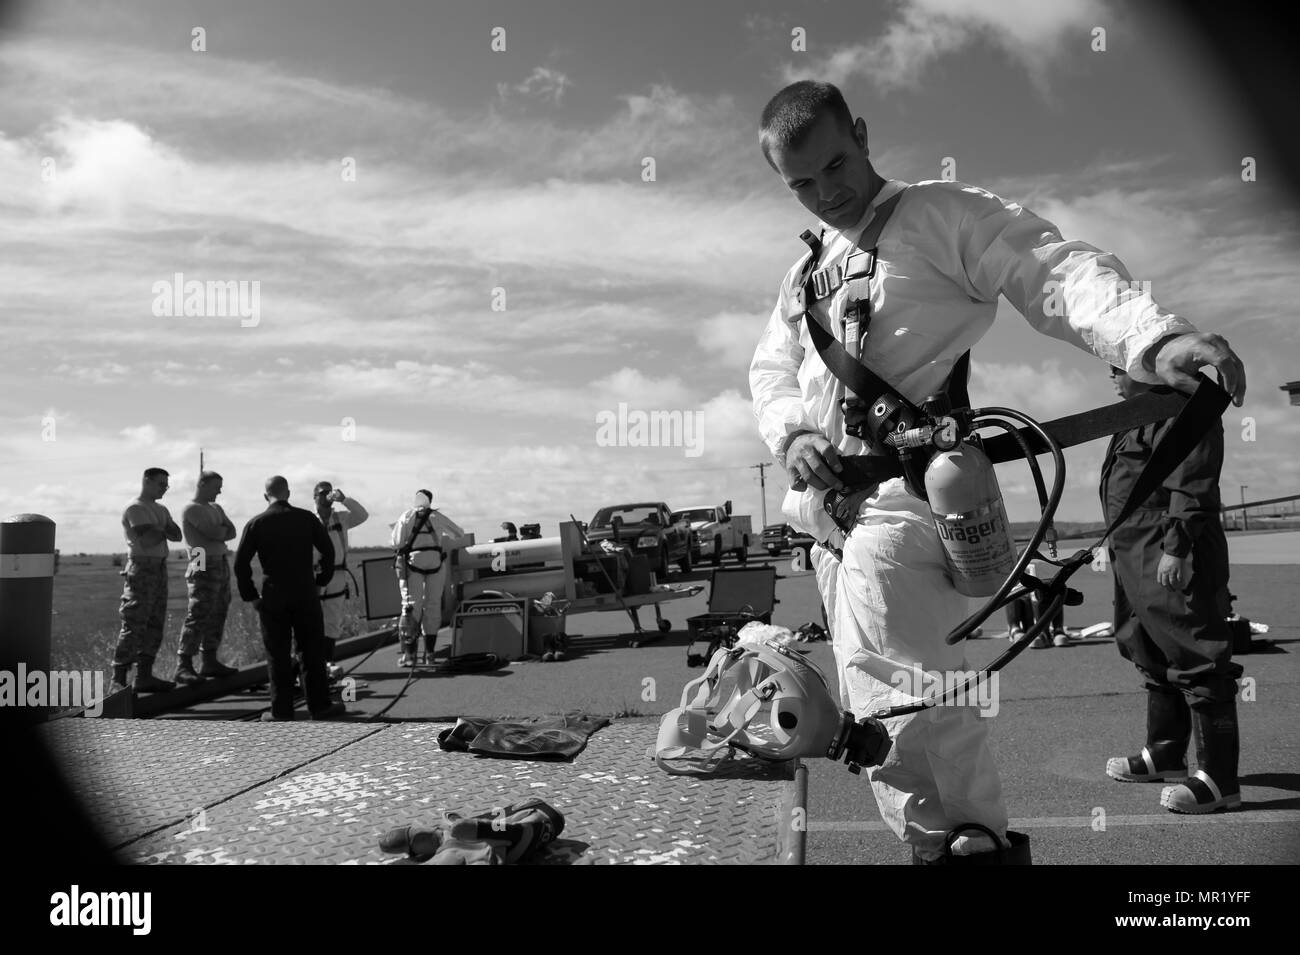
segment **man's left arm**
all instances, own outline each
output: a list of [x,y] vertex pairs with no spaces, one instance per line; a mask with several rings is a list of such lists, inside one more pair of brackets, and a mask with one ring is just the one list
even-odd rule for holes
[[1189,322],[1157,305],[1144,283],[1134,282],[1125,265],[1114,255],[1080,241],[1063,239],[1055,225],[1022,207],[978,188],[953,184],[960,189],[960,201],[950,191],[939,200],[962,208],[956,231],[956,251],[970,286],[967,293],[989,302],[1004,294],[1036,330],[1090,351],[1108,363],[1125,369],[1133,380],[1149,384],[1166,384],[1186,392],[1195,389],[1197,369],[1213,364],[1238,407],[1244,398],[1246,384],[1243,364],[1221,336],[1198,332]]
[[222,525],[224,537],[220,538],[224,541],[229,541],[233,539],[237,536],[237,531],[233,523],[220,505],[215,505],[221,516]]
[[350,529],[360,525],[368,519],[369,513],[355,498],[344,496],[341,503],[347,512],[342,518],[346,527]]
[[181,528],[175,523],[171,516],[169,511],[164,508],[164,512],[167,514],[167,518],[165,528],[165,535],[168,540],[175,542],[181,541],[183,537]]

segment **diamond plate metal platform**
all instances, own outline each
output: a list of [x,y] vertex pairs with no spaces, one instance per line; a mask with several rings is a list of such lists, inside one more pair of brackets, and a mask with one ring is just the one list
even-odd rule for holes
[[439,750],[435,739],[443,724],[199,724],[188,722],[66,720],[52,733],[80,787],[125,861],[141,863],[287,863],[412,864],[378,850],[379,836],[391,826],[432,823],[442,811],[478,813],[530,797],[541,797],[565,814],[567,824],[559,840],[535,861],[540,864],[747,864],[803,861],[804,774],[789,763],[779,766],[739,757],[723,778],[703,779],[665,775],[646,755],[657,734],[658,719],[620,720],[595,734],[574,763],[490,759]]
[[117,850],[150,833],[178,824],[200,825],[206,812],[240,794],[382,729],[377,725],[299,722],[292,724],[257,724],[226,722],[185,722],[102,719],[62,719],[42,727],[44,742],[57,757],[66,779],[107,843]]

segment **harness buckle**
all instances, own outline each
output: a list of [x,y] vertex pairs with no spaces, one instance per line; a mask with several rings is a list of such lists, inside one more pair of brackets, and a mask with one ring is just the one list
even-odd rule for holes
[[878,253],[878,249],[874,247],[870,249],[857,251],[849,255],[846,259],[843,274],[844,281],[861,278],[873,278],[876,272]]
[[814,271],[812,278],[814,290],[818,299],[827,298],[843,283],[843,271],[838,264]]

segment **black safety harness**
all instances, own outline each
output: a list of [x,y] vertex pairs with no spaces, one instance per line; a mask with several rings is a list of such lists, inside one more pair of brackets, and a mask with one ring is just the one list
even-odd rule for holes
[[[876,206],[875,214],[844,264],[818,269],[823,237],[806,230],[800,237],[811,249],[795,281],[795,310],[788,318],[803,321],[823,363],[850,393],[844,403],[846,432],[868,443],[868,454],[839,457],[844,491],[827,490],[823,507],[846,536],[852,532],[861,503],[883,481],[902,476],[911,494],[927,501],[923,474],[931,457],[951,439],[951,425],[956,422],[962,439],[978,443],[994,464],[1023,457],[1029,465],[1039,498],[1041,519],[1018,561],[999,590],[976,612],[946,636],[949,645],[965,640],[1001,606],[1036,593],[1042,609],[1036,624],[971,681],[936,698],[872,713],[875,718],[904,715],[936,705],[960,692],[987,673],[1001,669],[1031,644],[1063,606],[1081,604],[1082,594],[1066,585],[1071,576],[1094,559],[1094,551],[1159,487],[1205,436],[1227,407],[1231,396],[1200,373],[1197,390],[1190,396],[1163,387],[1148,391],[1123,401],[1042,424],[1015,410],[997,407],[972,409],[967,392],[969,351],[956,360],[942,395],[931,396],[919,408],[861,361],[861,345],[869,325],[871,281],[876,274],[880,236],[903,191]],[[1123,507],[1092,545],[1063,560],[1057,560],[1053,519],[1064,489],[1065,471],[1063,449],[1171,417],[1175,418],[1138,477]],[[841,285],[848,285],[842,344],[811,314],[810,304],[832,296]],[[1036,458],[1047,452],[1054,457],[1054,481],[1048,494]],[[1034,559],[1059,568],[1051,580],[1042,580],[1025,572]],[[980,427],[999,427],[1006,433],[983,441],[975,432]],[[829,541],[822,544],[842,559],[842,552]],[[1038,551],[1046,540],[1051,557]]]
[[341,598],[350,599],[352,585],[356,585],[356,579],[349,567],[347,561],[347,540],[346,529],[343,525],[338,513],[331,509],[330,520],[325,523],[327,531],[337,531],[342,545],[341,550],[342,561],[334,567],[335,572],[343,571],[351,580],[351,584],[345,583],[344,589],[335,593],[325,594],[318,599],[325,601]]
[[[421,519],[414,521],[405,541],[397,550],[398,555],[407,570],[416,572],[424,576],[429,576],[436,573],[440,570],[446,555],[444,549],[438,544],[430,548],[415,549],[414,544],[419,535],[426,530],[436,538],[436,529],[431,525],[432,509],[427,509]],[[436,552],[439,556],[439,566],[431,569],[425,569],[417,567],[411,564],[411,558],[414,553]]]

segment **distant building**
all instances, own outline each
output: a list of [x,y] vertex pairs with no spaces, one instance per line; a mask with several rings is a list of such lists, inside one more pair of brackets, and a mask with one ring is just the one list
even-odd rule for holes
[[1300,381],[1293,381],[1280,386],[1280,390],[1288,391],[1291,405],[1300,405]]

